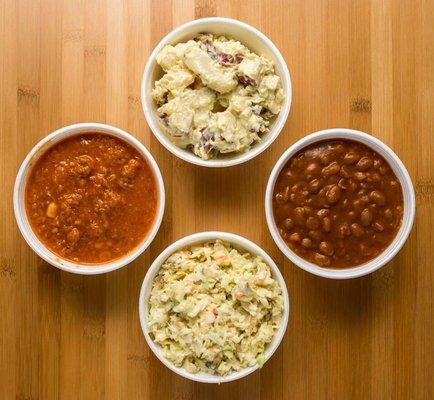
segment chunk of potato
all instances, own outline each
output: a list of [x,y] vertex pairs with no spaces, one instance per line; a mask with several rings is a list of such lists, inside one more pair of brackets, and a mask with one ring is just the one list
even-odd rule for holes
[[47,209],[46,214],[49,218],[55,218],[57,214],[58,207],[56,203],[52,202],[48,205]]

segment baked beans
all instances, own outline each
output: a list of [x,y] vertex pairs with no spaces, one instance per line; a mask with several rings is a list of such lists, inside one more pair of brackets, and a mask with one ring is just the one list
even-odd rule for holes
[[277,178],[273,195],[273,212],[280,234],[289,247],[301,257],[322,267],[339,268],[348,268],[362,264],[374,258],[387,248],[397,234],[401,224],[403,212],[403,197],[401,185],[389,165],[378,153],[361,143],[350,140],[328,140],[315,143],[298,152],[287,163]]

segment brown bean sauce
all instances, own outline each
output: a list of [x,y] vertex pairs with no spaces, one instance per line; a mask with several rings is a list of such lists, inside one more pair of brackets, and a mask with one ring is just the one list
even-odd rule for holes
[[45,152],[32,168],[27,182],[25,195],[26,211],[31,227],[42,242],[52,251],[63,258],[82,263],[97,263],[106,262],[123,256],[137,247],[146,236],[154,220],[158,201],[156,183],[152,171],[144,158],[128,143],[108,135],[88,133],[73,137],[60,142]]
[[348,268],[362,264],[374,258],[386,249],[396,236],[401,224],[403,213],[403,197],[401,185],[389,165],[378,153],[361,143],[350,140],[329,140],[315,143],[301,150],[290,159],[277,178],[273,195],[273,213],[280,234],[288,246],[301,257],[322,267],[337,268]]

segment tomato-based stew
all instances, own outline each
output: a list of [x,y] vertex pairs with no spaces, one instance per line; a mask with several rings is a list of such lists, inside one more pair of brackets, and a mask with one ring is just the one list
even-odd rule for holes
[[290,159],[277,178],[273,195],[273,207],[274,217],[281,236],[289,247],[301,257],[322,267],[339,268],[348,268],[362,264],[374,258],[387,248],[396,236],[401,224],[403,213],[403,197],[401,185],[389,165],[378,153],[361,143],[350,140],[330,140],[315,143],[301,150]]
[[156,183],[152,170],[142,155],[130,145],[122,140],[108,135],[97,133],[85,133],[59,142],[45,152],[33,166],[27,182],[25,195],[26,211],[31,227],[40,240],[53,252],[61,257],[79,263],[98,263],[107,262],[121,257],[132,251],[144,240],[154,221],[158,202],[158,195]]

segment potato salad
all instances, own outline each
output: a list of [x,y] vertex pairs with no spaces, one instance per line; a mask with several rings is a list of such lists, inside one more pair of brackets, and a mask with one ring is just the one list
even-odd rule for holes
[[165,46],[155,58],[165,73],[155,84],[152,96],[158,107],[158,111],[162,125],[173,142],[180,147],[189,148],[202,159],[209,159],[220,154],[245,152],[249,150],[254,143],[260,141],[261,135],[269,131],[270,119],[279,113],[284,99],[284,95],[279,76],[275,74],[273,61],[252,52],[240,42],[221,36],[202,34],[193,40],[183,43]]
[[177,367],[181,367],[192,373],[200,372],[223,376],[256,364],[261,367],[264,361],[264,351],[273,338],[280,324],[283,312],[283,300],[281,288],[271,274],[270,269],[259,256],[240,252],[227,243],[219,240],[176,252],[165,261],[154,279],[148,305],[148,323],[150,335],[153,341],[162,348],[163,356]]

